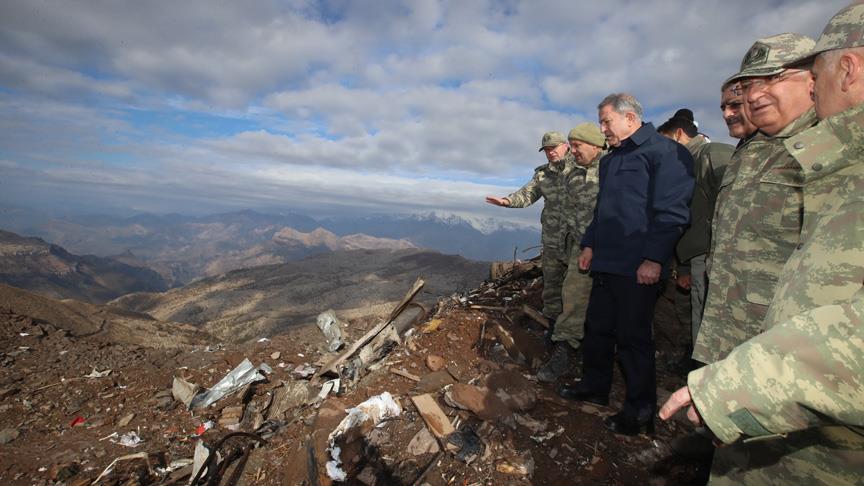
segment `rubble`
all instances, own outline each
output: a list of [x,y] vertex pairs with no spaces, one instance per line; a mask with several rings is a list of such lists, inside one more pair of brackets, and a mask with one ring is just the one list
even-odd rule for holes
[[344,325],[336,316],[334,311],[330,309],[318,315],[316,322],[317,325],[324,335],[327,341],[327,349],[331,352],[335,352],[345,344],[342,337],[342,333],[341,329]]
[[[602,482],[606,484],[691,483],[698,464],[671,459],[667,442],[687,428],[676,422],[659,424],[656,435],[622,439],[603,428],[602,418],[620,405],[622,389],[613,388],[611,408],[589,405],[559,399],[555,386],[533,382],[536,362],[544,359],[543,323],[530,311],[541,307],[539,268],[523,262],[510,267],[502,276],[475,289],[442,298],[430,312],[411,302],[423,283],[419,281],[381,320],[346,320],[342,336],[348,347],[331,355],[320,328],[312,325],[248,343],[169,352],[92,342],[62,334],[47,325],[43,337],[17,335],[33,326],[0,310],[6,347],[0,349],[0,457],[6,468],[0,471],[1,484],[185,484],[238,477],[237,484],[334,484],[327,471],[344,473],[347,484],[554,484]],[[387,392],[401,412],[390,420],[352,422],[347,412]],[[676,337],[661,316],[658,321],[658,380],[664,389],[674,389],[683,381],[668,374],[662,364]],[[189,407],[207,394],[196,384],[220,383],[239,369],[226,393],[206,406]],[[133,425],[141,453],[130,455],[119,439],[130,431]],[[96,373],[112,370],[108,375],[91,378],[96,363]],[[248,374],[255,378],[247,383],[238,376]]]

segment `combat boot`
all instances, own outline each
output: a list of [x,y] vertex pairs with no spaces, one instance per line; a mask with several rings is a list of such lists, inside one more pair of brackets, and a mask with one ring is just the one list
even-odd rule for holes
[[542,382],[549,383],[553,383],[570,370],[571,356],[574,352],[573,348],[566,342],[556,342],[552,354],[548,361],[541,367],[537,374],[537,379]]

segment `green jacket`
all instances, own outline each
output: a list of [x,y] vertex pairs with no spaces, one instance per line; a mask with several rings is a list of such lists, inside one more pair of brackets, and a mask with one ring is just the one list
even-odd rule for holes
[[817,122],[814,109],[811,109],[771,138],[759,132],[735,152],[723,178],[716,204],[708,266],[708,289],[703,318],[694,348],[693,358],[707,364],[723,358],[735,347],[763,330],[762,324],[783,266],[798,244],[802,221],[802,190],[803,178],[800,166],[785,148],[784,141],[812,126]]
[[695,186],[690,208],[691,212],[690,225],[676,245],[676,254],[679,262],[687,262],[693,257],[708,253],[711,236],[711,225],[716,201],[723,175],[735,148],[727,144],[709,142],[704,136],[698,135],[684,145],[694,158]]
[[574,243],[577,245],[591,220],[599,187],[599,161],[603,153],[585,167],[579,166],[572,154],[568,153],[559,163],[548,163],[536,168],[533,178],[519,190],[507,196],[511,207],[516,208],[528,207],[543,196],[544,206],[541,216],[542,235],[541,239],[544,249],[567,251]]
[[803,169],[804,220],[800,244],[784,266],[763,327],[767,330],[735,348],[726,359],[691,373],[688,382],[694,403],[709,428],[725,443],[736,443],[729,448],[747,449],[746,440],[762,439],[750,449],[749,468],[740,469],[733,480],[756,484],[767,480],[801,484],[860,484],[864,475],[864,286],[864,105],[837,115],[785,141],[786,147]]

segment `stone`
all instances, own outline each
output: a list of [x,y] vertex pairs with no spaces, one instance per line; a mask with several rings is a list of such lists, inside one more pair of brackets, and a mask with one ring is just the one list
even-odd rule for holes
[[467,384],[456,383],[447,388],[444,397],[446,403],[453,407],[471,411],[483,420],[489,420],[498,418],[510,414],[509,408],[494,394],[488,388]]
[[19,437],[20,433],[17,429],[9,428],[0,430],[0,444],[7,444],[11,442]]
[[439,453],[440,447],[437,441],[431,433],[426,427],[422,427],[412,438],[407,447],[407,452],[413,456],[417,456],[429,453]]
[[446,360],[440,356],[434,355],[428,355],[426,358],[426,366],[432,371],[438,371],[442,369],[446,366]]
[[49,476],[52,481],[66,481],[79,473],[81,467],[75,463],[65,463],[63,464],[56,464],[51,467],[49,471]]
[[435,372],[424,375],[418,383],[415,388],[419,393],[427,393],[436,392],[445,386],[455,383],[456,380],[445,370],[440,370]]
[[117,424],[117,428],[118,427],[122,428],[128,426],[130,422],[134,419],[135,415],[135,413],[129,413],[118,420]]
[[276,360],[280,358],[281,356],[281,352],[277,351],[275,352],[273,352],[270,356],[271,359]]
[[505,369],[491,373],[487,378],[485,382],[487,388],[511,410],[516,411],[524,412],[532,409],[536,406],[537,398],[533,383],[528,380],[517,371]]

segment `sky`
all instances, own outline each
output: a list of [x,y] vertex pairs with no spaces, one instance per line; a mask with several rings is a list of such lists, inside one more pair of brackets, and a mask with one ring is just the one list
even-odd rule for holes
[[719,84],[738,69],[741,58],[755,39],[783,32],[797,32],[816,37],[845,0],[739,0],[481,1],[467,0],[253,1],[101,1],[3,0],[0,4],[0,205],[63,212],[203,214],[244,209],[299,212],[317,216],[434,212],[536,225],[538,209],[503,209],[483,203],[486,195],[506,195],[524,184],[546,159],[538,150],[542,133],[553,129],[565,133],[579,122],[596,121],[596,105],[608,93],[626,91],[636,96],[645,108],[645,119],[659,125],[680,107],[692,108],[701,131],[718,141],[729,141],[719,110]]

